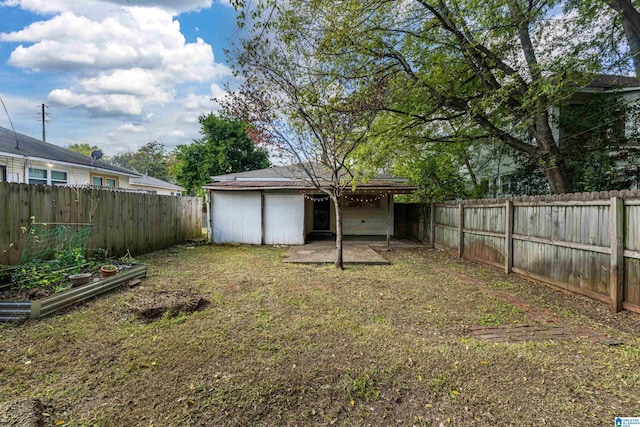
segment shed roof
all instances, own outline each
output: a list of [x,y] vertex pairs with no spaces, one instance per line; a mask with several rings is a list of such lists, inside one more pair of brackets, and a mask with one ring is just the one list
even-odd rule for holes
[[[232,180],[215,182],[203,187],[208,190],[229,191],[270,190],[296,190],[304,192],[313,192],[318,190],[312,183],[302,180],[294,179],[288,180]],[[354,191],[349,187],[344,191],[355,193],[366,191],[387,192],[401,194],[412,193],[417,187],[401,182],[378,179],[374,179],[362,183],[358,183]]]
[[163,188],[165,189],[177,191],[184,191],[183,187],[170,183],[151,176],[143,176],[141,177],[131,178],[129,182],[132,185],[137,185],[142,186]]
[[[317,163],[307,163],[303,165],[298,164],[283,166],[274,166],[267,168],[215,176],[211,177],[214,182],[236,180],[268,180],[275,181],[298,180],[303,180],[308,176],[306,171],[309,170],[321,179],[330,179],[331,175],[329,168]],[[400,182],[407,182],[408,179],[391,175],[390,174],[378,173],[371,177],[373,180],[386,180]],[[348,175],[345,170],[344,175]]]

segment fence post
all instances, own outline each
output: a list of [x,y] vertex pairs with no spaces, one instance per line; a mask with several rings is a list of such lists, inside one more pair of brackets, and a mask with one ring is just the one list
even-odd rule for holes
[[512,237],[513,231],[513,203],[511,200],[507,200],[505,206],[505,274],[510,274],[512,270],[513,262],[513,241]]
[[463,257],[464,251],[464,231],[463,233],[464,225],[464,205],[461,203],[458,204],[459,212],[459,221],[458,228],[459,236],[458,249],[458,253],[459,257]]
[[610,287],[611,307],[612,311],[617,312],[622,311],[624,279],[624,200],[617,197],[612,197],[610,208],[610,242],[611,246],[610,267]]
[[435,219],[435,210],[436,208],[434,203],[431,203],[430,214],[430,233],[429,237],[430,241],[430,246],[431,248],[435,248],[435,232],[436,228]]

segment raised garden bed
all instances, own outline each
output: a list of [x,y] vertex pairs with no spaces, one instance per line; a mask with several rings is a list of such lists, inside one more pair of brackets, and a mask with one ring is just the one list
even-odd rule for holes
[[59,310],[109,291],[135,279],[146,277],[147,265],[138,265],[125,270],[113,276],[95,281],[91,283],[77,287],[39,299],[20,301],[0,301],[0,321],[22,321],[30,318],[37,319],[53,313]]

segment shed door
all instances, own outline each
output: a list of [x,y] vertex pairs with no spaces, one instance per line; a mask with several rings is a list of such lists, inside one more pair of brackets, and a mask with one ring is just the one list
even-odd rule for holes
[[300,194],[274,194],[264,193],[264,210],[265,244],[304,244],[304,197]]
[[261,244],[261,197],[260,192],[232,192],[214,191],[212,194],[212,202],[213,241],[216,243],[238,243]]

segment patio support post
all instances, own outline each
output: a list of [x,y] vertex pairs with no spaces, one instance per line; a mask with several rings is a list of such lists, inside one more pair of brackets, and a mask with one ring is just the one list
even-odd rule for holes
[[391,228],[391,211],[392,195],[391,193],[387,193],[387,229],[386,240],[387,248],[391,247],[390,246]]

